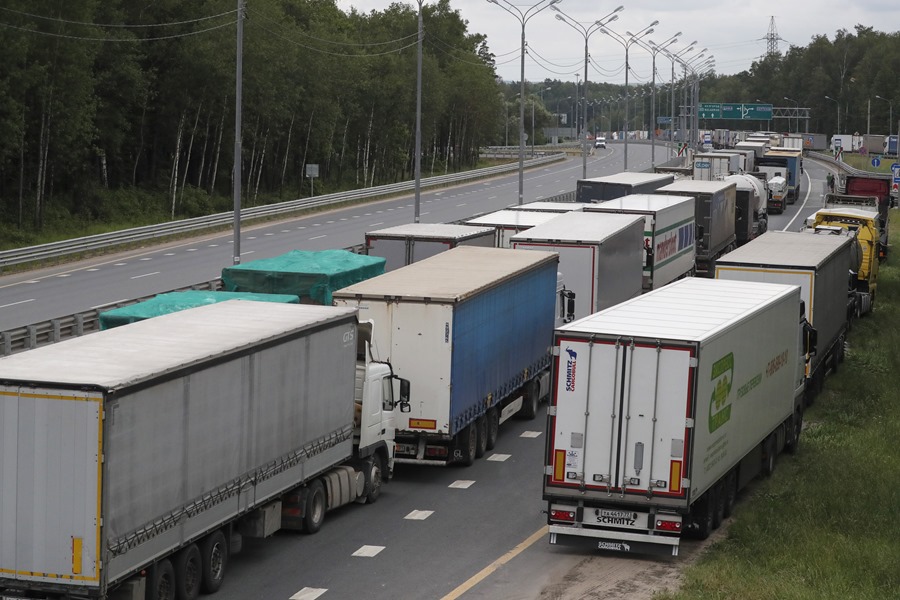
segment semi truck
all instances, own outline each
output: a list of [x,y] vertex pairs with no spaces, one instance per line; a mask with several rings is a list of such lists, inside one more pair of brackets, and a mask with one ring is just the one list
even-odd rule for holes
[[275,294],[296,294],[304,304],[332,305],[332,291],[354,283],[382,274],[385,268],[385,258],[365,255],[339,249],[311,251],[294,250],[280,255],[256,260],[223,268],[221,274],[224,291]]
[[787,180],[781,173],[783,172],[775,170],[774,175],[767,178],[766,185],[768,197],[768,205],[773,214],[782,214],[788,202],[788,189]]
[[715,181],[699,181],[684,179],[660,188],[656,193],[680,196],[690,196],[695,198],[696,265],[695,272],[703,276],[714,277],[714,263],[717,257],[733,249],[736,241],[735,228],[736,196],[736,186],[735,182]]
[[443,465],[454,463],[470,465],[496,444],[500,423],[516,414],[533,419],[539,410],[539,401],[549,393],[549,368],[556,299],[558,256],[555,252],[530,251],[462,246],[334,292],[335,305],[357,308],[364,319],[373,319],[381,357],[391,363],[397,376],[409,379],[413,395],[398,419],[396,437],[396,461],[404,463]]
[[632,194],[650,194],[661,187],[674,182],[674,175],[666,173],[621,172],[617,174],[587,179],[579,179],[576,184],[576,201],[585,203],[590,202],[601,202]]
[[756,159],[762,158],[769,149],[769,141],[753,141],[745,140],[736,144],[735,148],[738,149],[749,150],[754,152]]
[[487,227],[473,227],[456,224],[410,223],[368,232],[365,236],[366,252],[368,256],[382,257],[386,261],[384,271],[390,271],[455,247],[465,245],[493,247],[495,243],[495,229]]
[[584,204],[575,202],[549,201],[534,201],[536,202],[525,203],[521,205],[512,205],[507,208],[513,210],[536,211],[541,212],[562,213],[582,210]]
[[548,221],[556,217],[558,213],[543,211],[529,211],[504,209],[465,220],[463,225],[482,228],[487,227],[494,229],[494,247],[501,248],[510,248],[510,238],[517,233]]
[[765,186],[761,180],[753,175],[743,174],[736,174],[725,177],[723,181],[736,183],[735,233],[737,246],[741,246],[767,230],[768,212],[768,196]]
[[844,175],[840,179],[842,193],[827,194],[825,200],[826,208],[833,205],[853,205],[872,206],[877,210],[879,223],[880,237],[879,257],[882,261],[887,257],[888,251],[889,225],[889,210],[895,203],[891,195],[891,175]]
[[823,386],[827,370],[837,371],[839,363],[844,359],[844,346],[849,324],[848,315],[852,314],[855,297],[848,289],[848,276],[851,265],[851,241],[847,236],[819,235],[812,236],[797,232],[770,231],[742,247],[719,258],[716,265],[716,279],[789,284],[800,286],[806,312],[806,319],[818,332],[818,351],[806,357],[806,403],[811,404]]
[[756,169],[767,174],[769,178],[782,175],[787,181],[787,204],[793,204],[802,193],[802,187],[800,179],[803,172],[802,157],[802,150],[780,149],[768,150],[764,155],[756,160]]
[[644,291],[658,288],[682,277],[692,274],[694,270],[696,250],[694,204],[694,197],[656,194],[637,194],[586,206],[585,212],[592,212],[640,215],[644,217],[643,238],[644,249],[642,287]]
[[5,468],[0,469],[0,594],[4,598],[113,599],[126,600],[189,598],[221,588],[232,553],[238,552],[244,538],[265,538],[280,529],[320,530],[327,510],[356,501],[375,501],[392,472],[394,405],[409,393],[409,384],[395,377],[388,364],[371,359],[371,324],[359,322],[355,309],[245,301],[228,301],[165,315],[0,358],[0,432]]
[[554,387],[548,415],[543,497],[547,504],[550,543],[626,553],[678,555],[683,534],[706,538],[732,511],[739,490],[759,474],[772,474],[779,451],[797,449],[803,418],[803,345],[816,337],[804,320],[800,289],[796,286],[694,278],[686,278],[557,329],[554,338]]
[[734,153],[712,152],[698,153],[694,155],[693,166],[693,180],[700,180],[709,181],[720,180],[726,176],[740,172],[740,156]]
[[626,215],[580,212],[563,214],[548,222],[513,236],[510,244],[514,250],[541,250],[559,253],[558,269],[566,288],[572,291],[576,298],[574,318],[579,318],[639,295],[642,291],[642,264],[645,255],[644,236],[644,216],[632,214]]

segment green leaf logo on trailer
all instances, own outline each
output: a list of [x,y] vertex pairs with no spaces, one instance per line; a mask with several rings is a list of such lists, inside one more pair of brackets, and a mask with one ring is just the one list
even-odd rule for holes
[[710,398],[709,419],[709,432],[712,433],[723,425],[730,419],[731,411],[730,395],[734,373],[734,358],[732,352],[712,364],[711,380],[713,384],[713,391]]

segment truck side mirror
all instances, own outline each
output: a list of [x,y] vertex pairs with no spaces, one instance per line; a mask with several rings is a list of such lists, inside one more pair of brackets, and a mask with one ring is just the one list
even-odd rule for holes
[[399,405],[401,413],[407,413],[411,411],[411,408],[409,403],[410,397],[410,384],[409,380],[393,376],[400,381]]
[[575,301],[576,295],[574,291],[564,289],[562,293],[565,300],[565,309],[564,322],[568,323],[574,320],[575,316]]
[[804,321],[803,326],[803,351],[810,356],[815,356],[817,352],[817,330],[810,325],[807,321]]

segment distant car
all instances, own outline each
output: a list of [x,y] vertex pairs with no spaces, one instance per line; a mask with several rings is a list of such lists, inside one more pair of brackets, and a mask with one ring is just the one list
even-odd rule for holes
[[594,147],[597,148],[601,148],[606,149],[606,142],[605,137],[596,137]]

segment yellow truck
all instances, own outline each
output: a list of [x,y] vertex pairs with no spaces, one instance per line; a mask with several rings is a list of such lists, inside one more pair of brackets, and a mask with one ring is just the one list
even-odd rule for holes
[[855,313],[857,317],[867,313],[873,308],[877,290],[879,259],[882,254],[881,231],[878,207],[873,203],[867,202],[870,198],[842,195],[826,194],[826,207],[813,214],[808,223],[810,229],[820,231],[830,229],[837,233],[845,233],[857,239],[856,252],[851,264],[854,292],[856,296]]

